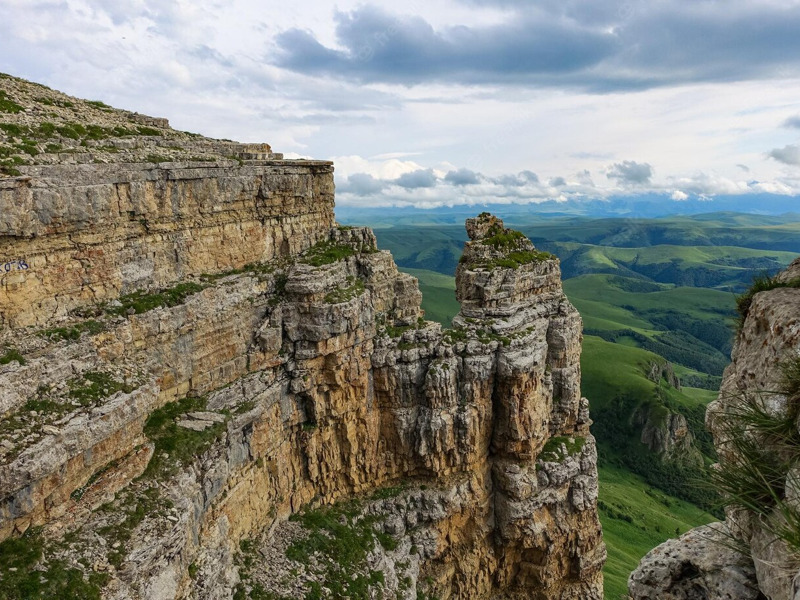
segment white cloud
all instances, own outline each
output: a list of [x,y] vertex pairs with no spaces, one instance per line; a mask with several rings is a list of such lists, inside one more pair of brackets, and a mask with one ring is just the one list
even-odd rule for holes
[[675,190],[671,195],[670,198],[675,201],[683,201],[687,200],[689,196],[685,193],[679,190]]
[[405,174],[420,170],[425,167],[413,161],[404,161],[394,158],[383,160],[374,160],[355,155],[348,156],[335,156],[330,159],[334,161],[337,175],[343,178],[356,173],[363,173],[371,175],[377,179],[392,180],[396,179]]

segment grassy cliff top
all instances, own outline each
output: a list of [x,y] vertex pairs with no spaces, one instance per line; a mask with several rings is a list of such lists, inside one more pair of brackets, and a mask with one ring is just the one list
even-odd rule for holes
[[0,73],[0,177],[23,175],[25,165],[73,163],[190,162],[250,158],[282,158],[272,154],[269,145],[238,144],[229,140],[216,140],[192,133],[172,129],[167,120],[113,108],[100,101],[78,99],[36,83]]

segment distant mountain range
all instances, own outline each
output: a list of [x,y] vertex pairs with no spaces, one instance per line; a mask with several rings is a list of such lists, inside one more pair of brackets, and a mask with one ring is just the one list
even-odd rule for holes
[[450,207],[425,208],[407,207],[379,207],[375,208],[339,205],[336,210],[338,219],[343,222],[367,220],[371,223],[419,218],[434,219],[455,224],[463,223],[464,217],[476,214],[484,210],[509,217],[520,215],[537,215],[541,217],[571,216],[649,218],[676,215],[693,215],[717,212],[734,212],[758,215],[778,216],[793,212],[796,221],[800,210],[800,197],[769,194],[756,194],[704,197],[696,197],[681,201],[672,200],[668,195],[656,194],[645,194],[636,196],[622,196],[605,199],[592,199],[557,201],[523,204],[458,205]]

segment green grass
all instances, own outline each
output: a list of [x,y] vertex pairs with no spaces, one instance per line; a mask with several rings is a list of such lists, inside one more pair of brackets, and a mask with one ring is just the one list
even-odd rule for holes
[[420,269],[401,268],[402,271],[418,278],[420,290],[422,294],[422,306],[427,319],[440,323],[445,327],[449,327],[453,317],[460,311],[460,306],[455,296],[455,278],[432,271]]
[[204,411],[206,407],[206,399],[201,397],[188,397],[169,403],[151,413],[144,426],[144,433],[155,445],[154,453],[143,475],[150,477],[165,477],[173,474],[181,467],[188,464],[208,449],[213,443],[222,438],[226,428],[225,423],[217,423],[202,431],[196,431],[177,426],[175,420],[182,414],[195,411]]
[[565,292],[584,317],[585,331],[613,342],[621,335],[624,344],[644,348],[657,353],[674,363],[708,375],[719,376],[728,362],[734,326],[734,296],[730,293],[707,289],[665,286],[631,278],[605,274],[591,274],[564,281]]
[[780,281],[775,278],[763,274],[754,277],[752,285],[741,295],[736,298],[736,304],[737,310],[740,316],[739,325],[743,324],[745,318],[746,318],[754,296],[758,293],[779,288],[800,288],[800,278],[796,278],[788,281]]
[[0,365],[6,365],[15,360],[19,365],[23,366],[27,363],[24,358],[19,351],[14,348],[8,348],[3,355],[0,355]]
[[105,325],[95,320],[88,320],[70,326],[64,327],[52,328],[36,332],[41,336],[54,341],[66,340],[71,341],[78,341],[84,332],[90,335],[94,335],[105,330]]
[[[318,600],[329,597],[367,600],[373,597],[370,591],[383,585],[383,573],[365,569],[367,555],[377,543],[387,550],[395,549],[397,542],[391,535],[385,534],[379,529],[380,516],[363,514],[363,507],[359,500],[352,500],[327,507],[305,510],[291,516],[290,520],[298,522],[309,532],[306,537],[293,542],[286,550],[286,558],[309,566],[312,555],[316,555],[318,561],[322,563],[323,580],[321,585],[315,582],[311,584],[311,589],[305,596],[306,600]],[[322,592],[322,585],[329,591],[325,596]]]
[[663,360],[656,354],[643,350],[609,342],[593,336],[585,336],[581,358],[582,380],[582,392],[590,401],[592,411],[602,408],[613,398],[622,393],[627,393],[634,397],[645,399],[652,397],[654,385],[645,375],[644,369],[649,362]]
[[582,437],[553,436],[547,441],[537,459],[547,462],[563,462],[566,458],[580,453],[584,447],[586,439]]
[[23,109],[23,107],[15,102],[9,97],[5,91],[0,90],[0,113],[9,113],[13,114],[21,112]]
[[526,264],[537,263],[554,258],[554,256],[548,252],[534,251],[512,251],[507,253],[501,258],[492,259],[486,264],[487,269],[506,268],[516,269]]
[[606,600],[619,600],[627,595],[627,578],[645,554],[661,543],[694,527],[714,521],[714,516],[685,501],[673,497],[649,485],[641,478],[621,468],[610,466],[604,466],[599,469],[600,486],[599,499],[599,513],[608,554],[604,570]]
[[344,244],[338,244],[328,241],[323,241],[316,244],[308,250],[301,258],[301,262],[315,266],[320,266],[343,260],[355,255],[356,251],[352,246]]
[[51,599],[68,600],[101,600],[101,589],[108,580],[108,574],[90,572],[86,578],[81,570],[70,567],[66,560],[55,557],[53,552],[56,548],[45,539],[38,529],[30,529],[20,537],[6,539],[0,545],[0,600],[47,600]]
[[110,396],[121,391],[127,393],[133,391],[134,387],[116,380],[109,373],[93,371],[87,371],[80,377],[69,380],[68,385],[70,389],[69,393],[69,397],[77,401],[80,405],[85,407],[93,404],[99,400]]
[[352,277],[348,277],[345,283],[345,286],[339,287],[327,294],[324,299],[326,303],[333,304],[345,303],[358,296],[362,295],[365,291],[365,286],[363,281]]
[[161,307],[173,307],[184,303],[187,298],[203,290],[205,286],[192,282],[187,282],[153,293],[139,291],[119,297],[120,306],[107,307],[106,312],[110,314],[121,315],[126,315],[131,311],[135,314],[140,314]]
[[173,159],[167,156],[155,154],[149,154],[145,157],[144,162],[157,164],[161,163],[172,162]]
[[[169,499],[162,497],[158,488],[152,487],[138,492],[135,496],[128,494],[123,498],[124,502],[118,507],[113,502],[102,506],[101,510],[121,513],[114,516],[111,524],[101,527],[98,531],[108,542],[108,559],[116,568],[120,568],[127,552],[126,544],[130,539],[135,528],[147,518],[164,517],[167,510],[174,506]],[[111,548],[116,541],[121,544],[115,549]]]

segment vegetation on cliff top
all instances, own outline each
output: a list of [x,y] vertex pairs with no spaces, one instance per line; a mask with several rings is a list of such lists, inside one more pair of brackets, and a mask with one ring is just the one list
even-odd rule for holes
[[[0,74],[0,176],[18,176],[22,174],[21,166],[35,164],[84,163],[199,162],[235,160],[241,167],[239,154],[243,150],[235,143],[208,139],[193,133],[177,131],[169,127],[166,119],[160,119],[113,108],[101,101],[74,98],[47,87],[4,74]],[[259,146],[254,152],[263,153]],[[130,138],[138,138],[134,145]]]
[[736,298],[737,310],[740,316],[738,323],[740,327],[746,318],[755,295],[761,292],[781,288],[800,288],[800,278],[784,281],[779,280],[763,273],[754,277],[752,285],[741,295]]

